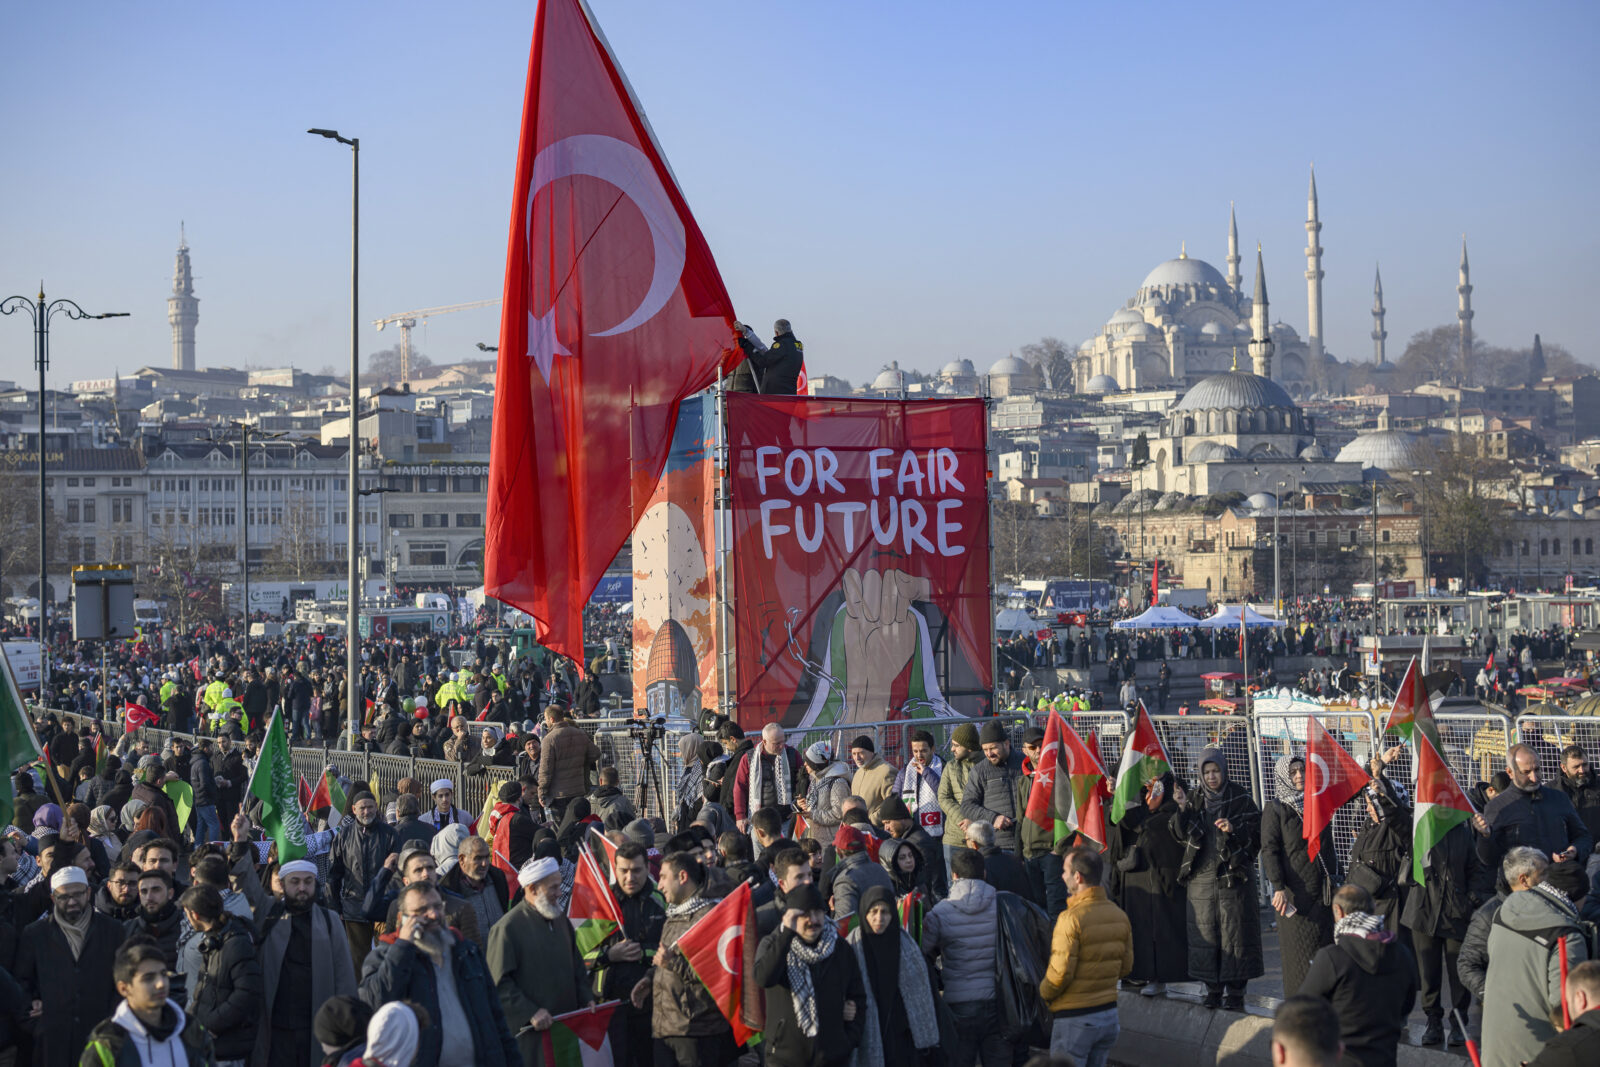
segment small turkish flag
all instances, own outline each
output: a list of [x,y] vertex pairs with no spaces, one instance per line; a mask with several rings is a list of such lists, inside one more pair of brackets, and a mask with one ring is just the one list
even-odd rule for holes
[[754,980],[754,963],[758,937],[750,884],[747,880],[698,919],[679,939],[674,946],[700,980],[733,1030],[734,1040],[741,1044],[764,1025],[761,994]]
[[1371,780],[1369,775],[1335,740],[1315,716],[1307,715],[1307,741],[1304,792],[1303,835],[1308,844],[1308,856],[1313,859],[1320,853],[1320,833],[1332,820],[1338,808],[1360,792]]
[[604,571],[625,543],[666,462],[680,402],[734,367],[742,355],[734,341],[732,304],[714,260],[617,61],[582,0],[541,0],[535,17],[510,223],[491,447],[485,553],[488,593],[535,616],[538,642],[583,664],[582,609]]

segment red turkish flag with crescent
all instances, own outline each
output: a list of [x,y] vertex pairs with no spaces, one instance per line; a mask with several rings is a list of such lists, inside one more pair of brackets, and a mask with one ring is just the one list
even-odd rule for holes
[[1308,715],[1306,730],[1307,741],[1304,786],[1303,835],[1308,844],[1308,857],[1315,859],[1320,850],[1320,833],[1331,821],[1339,808],[1362,790],[1371,780],[1368,774],[1329,733],[1315,716]]
[[758,937],[750,884],[747,880],[701,917],[678,940],[674,946],[704,985],[733,1030],[734,1040],[741,1045],[764,1026],[761,992],[754,979],[754,963]]
[[541,0],[535,18],[510,225],[491,448],[485,556],[486,592],[535,616],[539,642],[583,664],[581,609],[623,544],[665,463],[679,404],[742,358],[733,338],[734,311],[717,267],[629,85],[582,0]]

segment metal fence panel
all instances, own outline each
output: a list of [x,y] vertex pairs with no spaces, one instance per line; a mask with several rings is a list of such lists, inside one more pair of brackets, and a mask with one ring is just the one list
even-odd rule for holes
[[[1291,710],[1253,710],[1258,738],[1257,763],[1262,801],[1276,799],[1276,761],[1284,755],[1304,756],[1307,742],[1308,716],[1316,718],[1334,739],[1363,767],[1370,762],[1380,738],[1377,720],[1370,711],[1354,710],[1327,711],[1308,701],[1295,701]],[[1347,871],[1356,836],[1370,821],[1364,803],[1352,799],[1335,812],[1332,827],[1334,843],[1341,870]]]
[[1517,740],[1531,748],[1537,757],[1541,781],[1548,785],[1556,784],[1561,774],[1561,751],[1570,745],[1577,744],[1584,748],[1592,763],[1600,749],[1600,717],[1588,716],[1566,716],[1524,715],[1516,720]]
[[[1464,790],[1471,790],[1476,783],[1489,781],[1493,774],[1504,769],[1508,748],[1516,739],[1516,729],[1510,716],[1502,712],[1487,710],[1481,712],[1440,712],[1434,716],[1444,749],[1441,754]],[[1411,753],[1407,746],[1394,765],[1398,779],[1410,783],[1414,776]],[[1385,748],[1401,743],[1403,738],[1392,730],[1384,734],[1382,743]],[[1386,717],[1387,711],[1379,708],[1375,714]]]

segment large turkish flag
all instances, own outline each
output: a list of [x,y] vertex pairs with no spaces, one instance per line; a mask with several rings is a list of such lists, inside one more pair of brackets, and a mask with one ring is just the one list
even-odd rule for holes
[[624,543],[665,462],[679,403],[737,363],[732,306],[719,272],[630,88],[591,15],[581,0],[541,0],[535,18],[508,245],[489,479],[485,574],[487,593],[536,617],[539,642],[583,663],[582,607]]

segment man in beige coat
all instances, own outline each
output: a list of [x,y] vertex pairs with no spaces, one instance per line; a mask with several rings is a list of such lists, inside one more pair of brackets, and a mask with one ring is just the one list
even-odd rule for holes
[[870,821],[877,827],[882,827],[881,810],[883,804],[894,792],[896,769],[876,754],[875,741],[870,735],[860,735],[851,742],[851,758],[857,769],[852,779],[852,794],[861,798],[866,802]]

